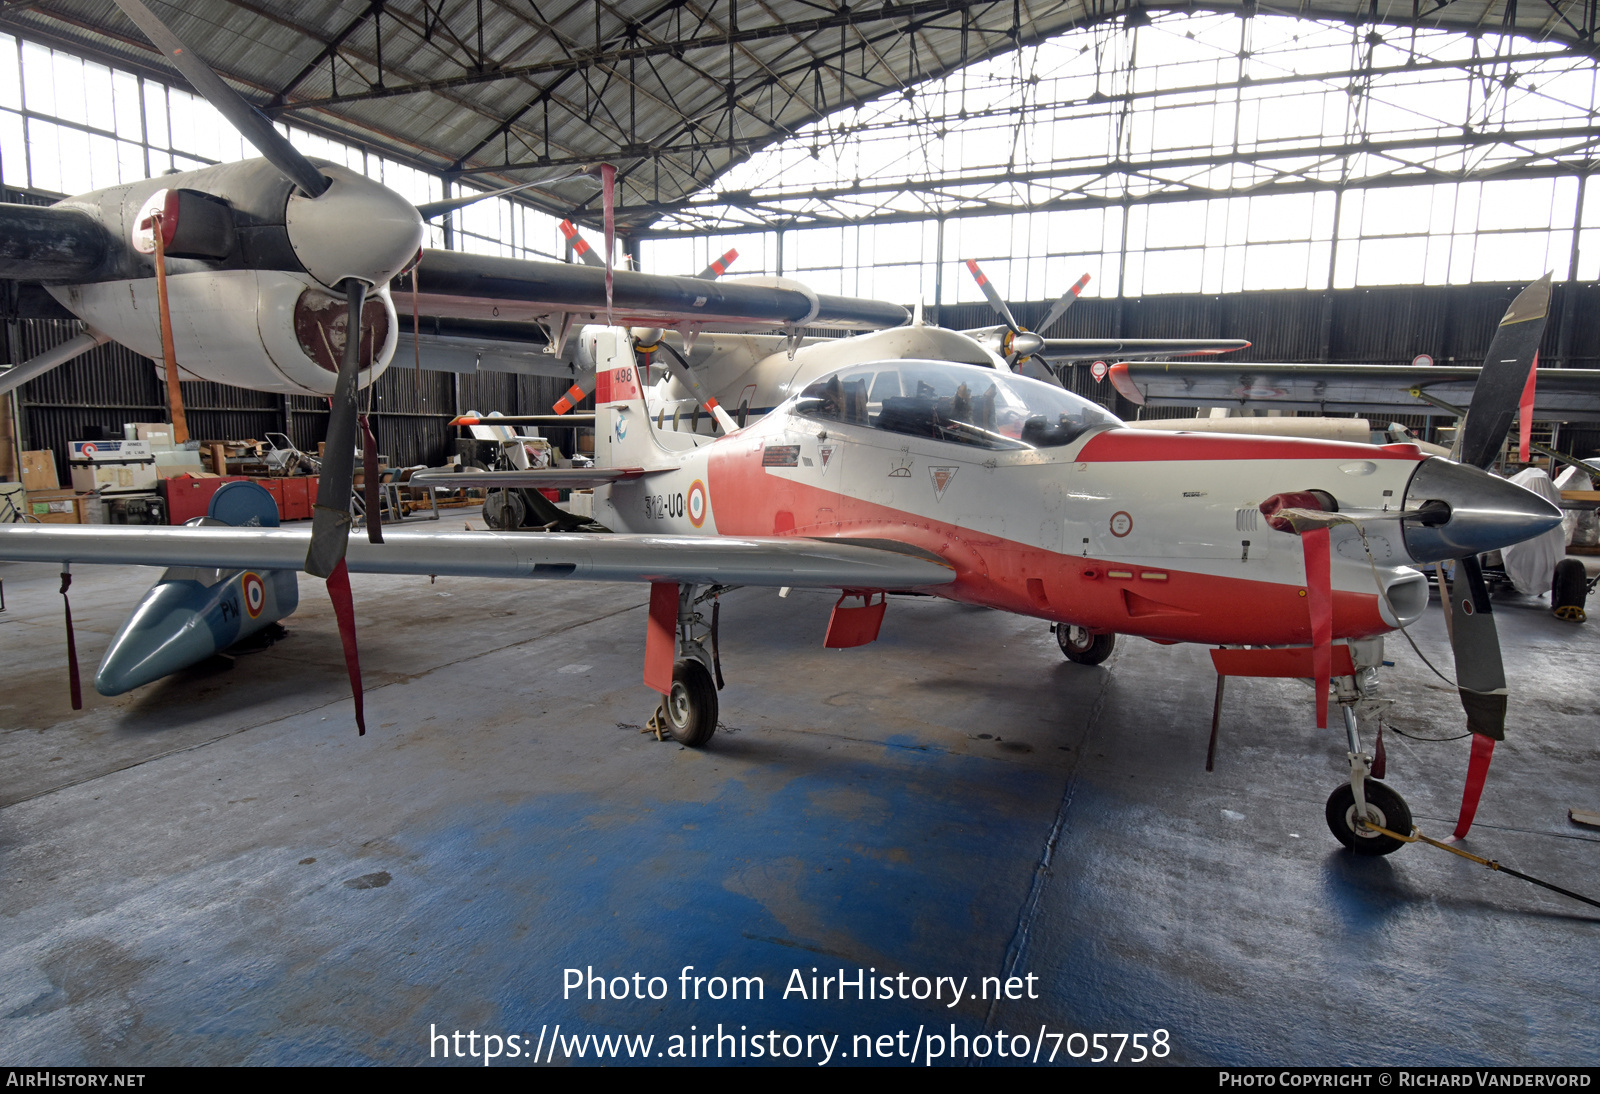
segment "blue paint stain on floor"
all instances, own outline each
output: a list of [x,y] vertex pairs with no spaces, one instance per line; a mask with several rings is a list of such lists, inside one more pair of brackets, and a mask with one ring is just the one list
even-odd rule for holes
[[[203,712],[166,726],[163,702],[104,708],[54,734],[84,738],[79,783],[0,808],[0,1058],[33,1064],[442,1062],[429,1033],[655,1035],[776,1032],[797,1037],[840,1034],[836,1054],[887,1034],[896,1053],[920,1032],[985,1037],[992,1066],[994,1037],[1166,1031],[1167,1063],[1593,1063],[1600,1058],[1600,989],[1592,974],[1599,921],[1555,896],[1423,847],[1370,861],[1339,851],[1322,826],[1323,799],[1341,777],[1343,743],[1309,728],[1304,688],[1265,680],[1231,685],[1216,772],[1202,768],[1213,683],[1204,651],[1128,642],[1100,669],[1066,665],[1039,624],[937,603],[895,601],[880,646],[844,655],[815,647],[831,600],[731,598],[724,614],[724,725],[708,750],[686,751],[638,733],[648,706],[636,683],[639,611],[623,602],[598,622],[581,597],[521,639],[502,613],[505,587],[434,604],[396,580],[397,598],[368,601],[401,617],[427,609],[428,650],[397,627],[373,627],[371,658],[396,677],[368,694],[369,736],[355,737],[337,673],[306,674],[283,696],[281,646],[219,678]],[[1600,890],[1600,842],[1568,826],[1563,809],[1592,795],[1592,711],[1571,701],[1535,711],[1541,732],[1515,734],[1502,749],[1470,848],[1580,890]],[[783,999],[792,971],[937,977],[1033,977],[1038,997],[962,1001]],[[1392,739],[1390,767],[1425,831],[1448,831],[1464,765],[1459,749]],[[1592,637],[1509,613],[1501,628],[1546,663],[1559,643],[1580,643],[1545,671],[1551,696],[1589,686],[1563,666],[1592,663]],[[664,980],[664,1000],[561,998],[566,968]],[[1446,724],[1455,697],[1397,669],[1395,716]],[[761,977],[764,1000],[680,999],[682,967],[703,978]],[[94,765],[95,747],[155,751],[138,766]],[[32,728],[18,755],[50,757]],[[479,654],[486,618],[502,646]]]

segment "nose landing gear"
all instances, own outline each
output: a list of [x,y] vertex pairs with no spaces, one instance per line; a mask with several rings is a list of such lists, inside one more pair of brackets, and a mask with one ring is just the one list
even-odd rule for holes
[[1334,790],[1326,803],[1325,818],[1332,834],[1350,851],[1364,855],[1387,855],[1404,846],[1404,842],[1376,831],[1369,824],[1407,835],[1413,831],[1412,818],[1407,805],[1399,793],[1376,779],[1368,777],[1374,769],[1373,756],[1362,749],[1355,709],[1358,694],[1356,677],[1342,677],[1335,680],[1346,728],[1351,772],[1350,781]]
[[[1327,801],[1325,816],[1331,832],[1343,845],[1355,853],[1366,855],[1386,855],[1404,846],[1403,842],[1356,823],[1357,807],[1352,784],[1342,784],[1334,790]],[[1400,795],[1385,784],[1372,779],[1364,779],[1363,786],[1366,819],[1374,824],[1392,831],[1409,833],[1413,826],[1408,806]]]

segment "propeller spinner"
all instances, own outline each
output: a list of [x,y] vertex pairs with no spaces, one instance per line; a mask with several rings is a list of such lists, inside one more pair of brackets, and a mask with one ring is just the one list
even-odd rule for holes
[[1035,365],[1033,360],[1046,346],[1045,335],[1077,300],[1090,278],[1087,272],[1053,304],[1037,332],[1029,331],[1019,325],[1009,308],[975,260],[968,259],[965,263],[992,308],[1004,321],[1005,329],[1000,338],[999,351],[1013,371],[1023,372],[1061,387],[1052,369]]

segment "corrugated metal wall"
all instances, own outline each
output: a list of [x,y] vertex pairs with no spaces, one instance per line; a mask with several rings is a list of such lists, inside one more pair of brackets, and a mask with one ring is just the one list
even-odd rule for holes
[[[1050,333],[1058,337],[1213,337],[1250,339],[1252,348],[1229,356],[1228,360],[1254,361],[1407,364],[1419,354],[1428,354],[1439,364],[1478,365],[1508,304],[1525,285],[1482,285],[1439,287],[1393,287],[1316,292],[1294,291],[1253,292],[1222,296],[1175,295],[1125,299],[1082,299]],[[1556,283],[1540,357],[1542,367],[1600,368],[1600,325],[1593,322],[1600,302],[1600,283]],[[1102,382],[1094,381],[1086,364],[1075,368],[1069,387],[1129,418],[1141,413]],[[999,320],[986,304],[963,304],[939,308],[938,322],[960,330],[992,325]],[[1560,427],[1559,447],[1586,458],[1600,453],[1600,425],[1577,423]],[[1042,321],[1052,302],[1011,304],[1019,323],[1028,326]],[[1188,417],[1193,412],[1183,408],[1152,408],[1141,411],[1146,418]],[[1428,420],[1419,415],[1397,419],[1417,430]]]
[[[1405,287],[1319,292],[1281,292],[1080,300],[1052,333],[1064,337],[1242,337],[1254,343],[1235,360],[1319,361],[1405,364],[1422,352],[1442,363],[1479,364],[1503,311],[1521,286],[1475,285],[1454,287]],[[546,413],[567,385],[562,379],[498,373],[460,375],[413,370],[403,341],[396,360],[371,395],[380,449],[394,465],[436,464],[450,458],[457,432],[445,423],[463,410]],[[117,436],[124,422],[166,420],[164,387],[155,363],[114,344],[99,348],[22,387],[19,410],[24,448],[53,448],[64,475],[67,443],[96,425]],[[210,383],[186,382],[183,387],[193,437],[208,439],[262,438],[266,432],[286,432],[301,447],[313,451],[326,432],[325,400],[280,396]],[[1600,284],[1557,284],[1540,360],[1547,365],[1600,368],[1600,327],[1588,319],[1600,301]],[[29,320],[7,325],[9,360],[21,361],[70,337],[76,328],[68,322]],[[1072,376],[1072,388],[1131,418],[1137,412],[1081,365]],[[941,307],[937,320],[955,329],[993,325],[996,316],[983,303]],[[1587,457],[1600,451],[1600,428],[1571,426],[1562,428],[1561,447]],[[1012,305],[1020,323],[1040,322],[1051,301]],[[1188,410],[1169,408],[1144,412],[1148,416],[1187,417]],[[563,432],[556,441],[570,449],[571,438]]]
[[[21,447],[54,450],[60,476],[66,481],[68,442],[89,437],[97,426],[109,437],[121,437],[124,423],[168,421],[165,385],[156,363],[113,343],[97,348],[20,388]],[[457,412],[456,375],[407,367],[398,361],[379,380],[371,394],[372,419],[381,452],[396,466],[443,463],[453,454],[457,430],[446,425]],[[325,399],[279,395],[208,382],[186,381],[181,384],[191,436],[203,440],[263,439],[268,432],[287,433],[298,447],[313,452],[326,435],[328,411]],[[493,373],[460,377],[460,408],[509,413],[546,413],[569,384],[562,379]],[[9,361],[22,361],[71,337],[79,327],[66,321],[28,320],[5,325]],[[562,430],[552,437],[566,451],[572,447],[571,435]]]

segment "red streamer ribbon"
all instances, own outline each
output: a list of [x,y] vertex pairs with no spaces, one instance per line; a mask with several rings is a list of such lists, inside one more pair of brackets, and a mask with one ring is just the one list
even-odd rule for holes
[[1529,449],[1534,408],[1538,354],[1536,350],[1519,404],[1519,461],[1525,463],[1529,462]]
[[1324,526],[1307,530],[1301,534],[1306,570],[1306,592],[1312,632],[1312,658],[1315,686],[1317,727],[1326,730],[1328,715],[1328,694],[1331,681],[1332,659],[1332,607],[1329,532]]
[[327,579],[326,584],[336,617],[351,685],[356,719],[360,736],[365,734],[364,711],[364,693],[362,685],[352,597],[346,562],[342,557]]
[[362,413],[358,419],[362,431],[364,494],[369,542],[376,544],[383,544],[380,513],[381,505],[378,462],[375,437],[370,427],[368,416]]
[[1452,836],[1454,841],[1465,837],[1473,823],[1485,784],[1495,744],[1493,739],[1480,734],[1473,734],[1472,745],[1468,771],[1458,821]]
[[608,325],[615,325],[612,315],[613,299],[613,255],[615,234],[614,211],[614,191],[616,168],[614,164],[604,163],[600,165],[602,189],[605,247],[605,260],[606,310]]

